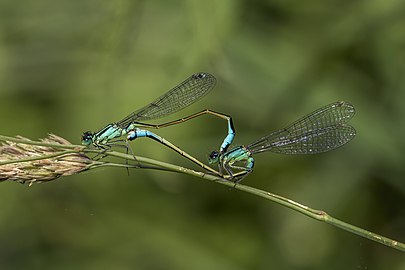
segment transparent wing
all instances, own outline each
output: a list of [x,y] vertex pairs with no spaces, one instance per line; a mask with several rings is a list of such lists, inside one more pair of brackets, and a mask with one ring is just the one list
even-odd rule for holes
[[356,133],[355,129],[348,125],[340,125],[336,126],[332,126],[312,131],[307,132],[294,136],[292,136],[284,131],[268,135],[270,136],[265,137],[258,141],[253,145],[249,145],[248,148],[251,153],[258,153],[268,151],[285,154],[313,154],[325,152],[335,149],[347,143],[355,137]]
[[329,151],[341,146],[353,139],[356,134],[355,130],[352,126],[345,124],[355,115],[355,108],[349,103],[341,101],[330,104],[313,112],[306,116],[296,121],[287,127],[262,138],[246,147],[253,153],[258,153],[266,151],[287,154],[314,154]]
[[117,123],[118,127],[124,128],[134,121],[141,121],[164,117],[180,110],[188,106],[197,101],[213,89],[216,83],[216,80],[214,76],[208,73],[196,73],[158,98],[154,101],[146,106],[132,113]]

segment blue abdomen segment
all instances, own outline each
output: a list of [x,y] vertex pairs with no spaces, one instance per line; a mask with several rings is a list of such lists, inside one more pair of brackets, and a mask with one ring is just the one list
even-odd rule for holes
[[231,120],[228,120],[228,134],[221,145],[220,150],[221,154],[222,153],[226,152],[229,146],[230,146],[234,139],[236,133]]
[[128,133],[127,139],[130,141],[137,139],[135,138],[146,137],[151,138],[159,142],[162,142],[162,138],[154,133],[147,130],[137,129],[130,131]]

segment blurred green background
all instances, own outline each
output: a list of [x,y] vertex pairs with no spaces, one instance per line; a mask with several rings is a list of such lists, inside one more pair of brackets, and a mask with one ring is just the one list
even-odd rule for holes
[[[339,100],[350,101],[358,111],[352,122],[358,132],[357,137],[346,146],[335,151],[315,156],[285,156],[268,153],[256,156],[256,169],[243,183],[285,196],[311,207],[323,210],[347,222],[401,241],[405,241],[404,181],[405,141],[405,2],[377,0],[345,1],[332,0],[296,1],[212,1],[99,1],[1,0],[0,5],[0,95],[1,135],[21,135],[35,140],[52,132],[78,144],[82,131],[99,129],[108,123],[118,120],[151,101],[193,73],[203,71],[213,73],[218,79],[217,88],[202,100],[189,108],[160,122],[173,119],[207,108],[233,115],[237,131],[236,144],[247,144],[326,104]],[[30,187],[11,182],[1,183],[0,238],[0,269],[330,269],[405,269],[405,261],[402,253],[319,222],[254,196],[179,174],[142,170],[131,171],[130,176],[123,169],[102,169]],[[226,132],[224,121],[207,117],[180,126],[159,130],[159,134],[201,159],[205,159],[210,151],[218,147]],[[139,139],[131,144],[138,155],[195,168],[188,161],[151,140]]]

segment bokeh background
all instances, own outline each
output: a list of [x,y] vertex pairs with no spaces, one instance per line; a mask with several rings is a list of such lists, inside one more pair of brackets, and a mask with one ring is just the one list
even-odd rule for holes
[[[404,182],[405,168],[405,3],[399,0],[321,1],[258,1],[179,1],[100,1],[0,0],[0,95],[1,135],[21,135],[35,140],[53,132],[79,145],[82,131],[100,129],[106,124],[118,120],[151,101],[193,73],[204,70],[213,74],[219,79],[215,90],[193,106],[160,122],[173,119],[207,108],[233,115],[237,131],[236,144],[247,144],[326,104],[339,100],[350,101],[358,111],[352,122],[359,134],[347,145],[335,151],[315,156],[285,156],[267,153],[256,156],[256,169],[243,183],[282,195],[314,208],[321,209],[345,221],[401,241],[405,240]],[[335,269],[405,269],[403,253],[356,236],[251,195],[184,175],[146,170],[132,170],[129,177],[123,169],[102,169],[30,187],[11,182],[0,183],[0,269]],[[220,120],[208,117],[157,132],[204,161],[210,151],[218,147],[226,132],[226,124]],[[136,154],[198,169],[175,153],[148,139],[139,139],[132,143]]]

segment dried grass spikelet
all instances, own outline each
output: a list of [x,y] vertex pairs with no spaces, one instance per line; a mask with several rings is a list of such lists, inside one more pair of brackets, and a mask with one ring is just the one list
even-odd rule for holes
[[[26,183],[31,184],[54,180],[62,176],[66,176],[78,173],[87,169],[92,164],[92,160],[83,154],[76,151],[71,151],[66,154],[67,150],[61,148],[36,145],[26,143],[6,141],[0,147],[0,162],[6,162],[9,164],[0,165],[0,182],[8,180],[15,181],[21,183]],[[46,138],[40,140],[44,143],[67,145],[71,145],[71,143],[64,139],[55,135],[51,134]],[[17,136],[18,139],[22,139],[29,142],[30,140],[20,136]],[[23,159],[32,159],[27,161],[20,161]]]

